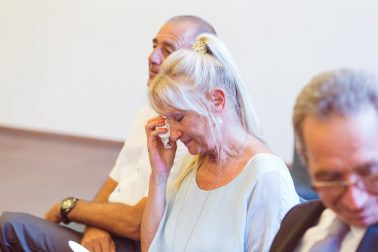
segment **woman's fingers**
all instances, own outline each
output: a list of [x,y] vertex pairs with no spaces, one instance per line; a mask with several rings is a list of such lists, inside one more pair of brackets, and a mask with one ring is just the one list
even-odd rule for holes
[[[165,126],[165,118],[158,116],[159,117],[155,117],[147,121],[146,126],[145,124],[145,129],[147,134],[150,135],[150,132],[154,131],[158,129],[165,129],[163,128],[158,128]],[[156,134],[164,133],[167,131],[160,131]]]
[[148,139],[148,141],[153,143],[156,142],[157,136],[161,134],[165,134],[169,131],[166,126],[166,119],[162,117],[158,116],[159,117],[155,117],[149,120],[148,121],[145,127],[146,132]]

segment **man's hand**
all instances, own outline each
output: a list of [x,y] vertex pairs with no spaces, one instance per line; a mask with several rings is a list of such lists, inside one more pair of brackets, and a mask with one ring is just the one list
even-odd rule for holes
[[81,244],[92,252],[103,251],[116,252],[116,247],[114,242],[111,237],[110,233],[107,232],[103,230],[92,227],[87,227],[85,230],[83,237],[81,241]]
[[60,214],[60,202],[58,202],[54,204],[50,210],[45,213],[44,218],[49,221],[56,222],[54,223],[59,223],[63,220]]

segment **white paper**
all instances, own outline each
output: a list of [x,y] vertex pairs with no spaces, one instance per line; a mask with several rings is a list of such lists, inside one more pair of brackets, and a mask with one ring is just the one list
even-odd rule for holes
[[166,149],[169,149],[173,147],[169,144],[170,132],[170,127],[166,119],[166,123],[165,126],[157,127],[158,128],[166,128],[168,131],[165,133],[159,134],[159,138],[160,137],[163,144]]
[[74,241],[68,241],[68,244],[71,249],[75,252],[90,252],[90,251],[78,243]]

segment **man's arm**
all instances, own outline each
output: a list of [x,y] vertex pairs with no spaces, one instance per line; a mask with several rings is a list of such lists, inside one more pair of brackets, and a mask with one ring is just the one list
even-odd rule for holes
[[[95,226],[89,226],[87,225],[85,229],[83,237],[81,241],[81,244],[91,251],[103,251],[116,252],[116,246],[113,240],[111,235],[110,230],[106,230]],[[96,195],[93,202],[99,202],[108,203],[108,199],[110,195],[115,189],[117,187],[118,183],[109,177],[105,182],[102,187]]]
[[120,203],[109,203],[79,200],[76,204],[75,208],[69,213],[69,219],[76,222],[85,224],[89,226],[99,228],[120,236],[130,238],[136,240],[140,240],[140,227],[145,203],[145,199],[141,199],[135,206],[131,206]]
[[93,201],[98,202],[108,202],[108,199],[110,195],[114,190],[117,187],[118,183],[110,177],[108,177],[99,191],[95,196],[93,200]]
[[[82,236],[81,244],[91,251],[95,251],[101,249],[101,251],[107,251],[114,252],[116,251],[116,247],[110,233],[102,229],[96,227],[92,227],[87,225],[84,231],[83,238]],[[107,202],[110,195],[114,190],[117,186],[119,184],[110,177],[109,176],[92,201],[101,202]]]
[[[92,227],[99,228],[118,235],[136,240],[140,240],[140,227],[145,203],[145,199],[143,199],[134,206],[130,206],[122,203],[112,203],[108,202],[108,198],[111,193],[117,186],[117,182],[110,178],[109,177],[96,195],[93,201],[79,200],[68,216],[70,220],[87,225],[87,226]],[[48,220],[58,223],[62,221],[60,214],[60,202],[58,202],[46,213],[45,218]]]

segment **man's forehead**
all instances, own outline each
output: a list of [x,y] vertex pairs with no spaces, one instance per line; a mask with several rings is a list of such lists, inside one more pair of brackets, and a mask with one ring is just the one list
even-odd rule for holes
[[340,178],[344,175],[346,175],[352,173],[364,174],[370,171],[372,171],[376,172],[378,167],[378,160],[375,156],[373,158],[365,160],[359,163],[353,163],[349,165],[348,164],[344,164],[341,166],[321,166],[315,167],[312,165],[310,165],[310,170],[313,177],[317,179],[326,178]]
[[163,42],[170,43],[179,43],[183,44],[190,43],[194,42],[194,35],[196,31],[196,27],[192,23],[188,22],[168,22],[162,26],[155,38],[156,42],[163,43]]
[[369,120],[373,125],[366,127],[364,121],[368,119],[364,115],[361,119],[359,116],[339,116],[335,115],[325,120],[319,120],[319,118],[312,116],[307,116],[302,125],[305,149],[307,160],[311,173],[322,173],[326,171],[337,171],[339,172],[352,170],[368,163],[374,162],[378,157],[378,125]]

